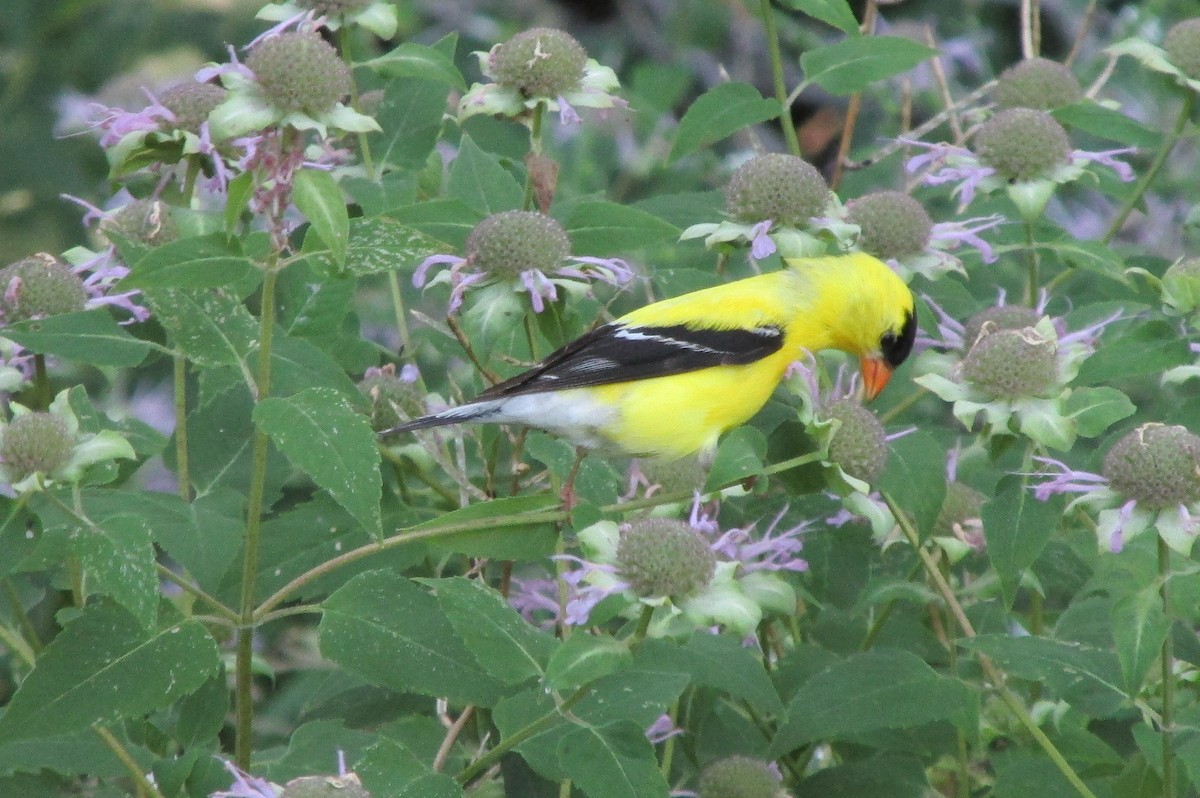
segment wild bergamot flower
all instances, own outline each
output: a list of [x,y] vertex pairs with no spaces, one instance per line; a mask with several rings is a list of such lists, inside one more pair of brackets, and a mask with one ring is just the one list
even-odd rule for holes
[[397,10],[394,3],[375,0],[288,0],[284,2],[267,4],[257,12],[256,18],[279,23],[267,33],[278,33],[293,28],[301,30],[323,27],[335,32],[344,25],[357,25],[384,40],[390,40],[396,33],[398,26]]
[[1042,57],[1034,57],[1020,61],[1002,72],[998,78],[995,93],[997,106],[1002,109],[1013,108],[1028,108],[1046,111],[1061,107],[1080,100],[1083,96],[1083,90],[1077,78],[1066,65]]
[[833,211],[836,201],[821,173],[804,159],[788,154],[770,153],[752,157],[735,170],[726,188],[726,220],[719,223],[702,223],[691,226],[680,235],[681,240],[704,237],[707,247],[736,242],[750,243],[752,260],[762,259],[778,251],[785,257],[803,257],[824,254],[827,245],[815,237],[822,228],[817,219],[838,216]]
[[326,138],[330,129],[340,132],[369,132],[381,130],[375,120],[348,107],[342,101],[351,91],[353,79],[349,68],[332,46],[314,32],[287,32],[261,39],[253,48],[242,65],[231,53],[231,64],[211,66],[196,76],[206,80],[218,75],[230,94],[208,116],[213,137],[220,139],[242,136],[272,126],[289,127],[299,130],[314,130]]
[[370,420],[372,428],[377,431],[389,429],[424,412],[424,395],[417,388],[419,373],[416,366],[407,364],[397,373],[394,363],[381,367],[368,368],[357,388],[370,401]]
[[[448,312],[455,313],[463,305],[465,292],[474,286],[498,285],[502,289],[489,295],[490,302],[505,302],[512,299],[514,292],[527,292],[534,312],[544,311],[546,302],[558,299],[558,289],[581,290],[588,280],[596,279],[614,286],[625,285],[634,275],[627,262],[617,258],[607,259],[570,255],[570,242],[564,228],[554,219],[541,213],[515,210],[493,214],[477,224],[468,237],[465,247],[466,257],[441,254],[424,259],[413,274],[413,284],[418,287],[448,282],[451,288]],[[428,280],[428,271],[436,265],[450,265],[449,269]]]
[[129,443],[116,432],[108,430],[87,434],[80,433],[78,418],[70,406],[67,390],[58,393],[47,412],[33,411],[17,403],[11,403],[12,419],[6,422],[0,421],[0,478],[17,493],[40,490],[52,481],[78,482],[86,467],[95,463],[118,458],[134,459],[136,455]]
[[1131,55],[1151,70],[1172,76],[1178,84],[1200,93],[1200,17],[1194,17],[1177,23],[1168,30],[1161,47],[1140,38],[1131,38],[1108,47],[1105,52],[1111,56]]
[[1067,508],[1081,507],[1098,512],[1096,531],[1101,545],[1114,552],[1120,551],[1127,540],[1153,528],[1167,545],[1185,555],[1189,554],[1198,531],[1200,504],[1200,437],[1181,427],[1148,422],[1119,438],[1105,456],[1100,474],[1076,470],[1060,461],[1049,458],[1038,458],[1045,468],[1035,475],[1046,479],[1034,487],[1035,496],[1043,501],[1058,493],[1080,494]]
[[703,771],[699,779],[697,798],[781,798],[787,794],[781,787],[782,774],[775,764],[741,755],[734,755],[709,764]]
[[580,107],[605,109],[625,105],[624,101],[611,93],[620,88],[615,72],[591,59],[578,41],[564,31],[551,28],[534,28],[517,34],[507,41],[496,45],[488,52],[477,52],[482,73],[493,82],[473,85],[459,102],[458,115],[460,121],[477,114],[497,115],[524,120],[539,105],[552,112],[558,112],[563,125],[581,121],[574,109]]

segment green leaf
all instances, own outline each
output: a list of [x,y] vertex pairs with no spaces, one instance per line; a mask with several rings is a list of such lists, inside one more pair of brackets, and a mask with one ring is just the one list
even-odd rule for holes
[[124,368],[140,365],[150,348],[149,344],[134,337],[117,324],[105,309],[98,309],[52,316],[36,320],[27,320],[2,328],[0,334],[36,353],[53,355],[91,365]]
[[1114,603],[1112,610],[1112,632],[1127,695],[1134,697],[1138,695],[1149,671],[1161,654],[1161,647],[1170,630],[1171,622],[1164,612],[1157,586],[1150,586],[1123,597]]
[[131,513],[107,517],[94,528],[84,528],[77,530],[76,547],[85,571],[90,578],[87,584],[91,593],[108,596],[127,610],[146,628],[153,627],[156,618],[159,598],[159,579],[156,568],[156,556],[151,540],[151,527],[148,519]]
[[[915,756],[883,751],[870,757],[842,762],[816,771],[803,779],[796,794],[807,796],[886,796],[890,798],[927,798],[936,793],[926,776],[921,760]],[[1034,792],[1040,798],[1046,797]]]
[[939,51],[906,38],[890,36],[853,36],[836,43],[808,50],[799,58],[807,83],[815,83],[834,95],[847,95],[862,91],[873,83],[905,72],[925,60],[938,55]]
[[684,156],[715,143],[744,128],[777,118],[780,113],[780,105],[777,100],[764,98],[756,88],[746,83],[731,82],[720,84],[706,92],[695,100],[681,119],[676,137],[668,161],[673,162]]
[[469,527],[464,531],[428,539],[427,546],[436,551],[457,553],[472,557],[533,561],[552,554],[558,538],[558,530],[550,520],[523,521],[522,516],[529,513],[538,513],[559,508],[559,500],[546,496],[531,495],[501,498],[472,504],[409,528],[407,532],[417,532],[433,527],[441,528],[460,524]]
[[737,698],[745,699],[761,713],[776,715],[782,708],[780,698],[760,659],[733,636],[697,633],[681,646],[667,639],[649,639],[644,641],[636,652],[635,663],[638,667],[661,670],[670,669],[689,674],[696,684],[715,688]]
[[1019,480],[1009,480],[995,496],[984,504],[981,512],[988,555],[1000,581],[1001,593],[1006,607],[1011,607],[1023,574],[1036,560],[1057,529],[1062,512],[1053,504],[1037,500],[1024,482]]
[[1125,700],[1119,663],[1115,652],[1079,643],[1034,636],[1015,637],[1003,634],[987,634],[957,641],[960,646],[985,654],[1010,675],[1047,684],[1057,696],[1073,704],[1083,713],[1098,716],[1115,711]]
[[1078,433],[1081,437],[1090,438],[1098,436],[1104,432],[1113,424],[1132,415],[1138,409],[1123,392],[1108,386],[1075,388],[1064,404],[1064,415],[1075,419]]
[[433,200],[391,209],[388,216],[434,239],[446,242],[453,248],[462,249],[468,236],[474,228],[483,218],[483,214],[467,206],[464,202],[457,200]]
[[256,346],[258,337],[258,324],[241,301],[226,290],[151,289],[143,293],[143,297],[152,310],[154,317],[169,333],[174,346],[196,365],[206,367],[241,364]]
[[333,176],[328,171],[303,167],[295,173],[292,194],[292,201],[328,249],[331,257],[339,270],[345,266],[350,233],[347,207],[341,190]]
[[458,153],[451,165],[446,190],[447,198],[459,200],[475,211],[488,215],[521,207],[524,195],[524,188],[508,170],[504,168],[496,157],[481,150],[467,134],[461,140]]
[[731,431],[721,440],[707,478],[706,487],[711,490],[760,474],[763,468],[763,462],[767,449],[767,442],[763,433],[753,427],[743,426]]
[[887,463],[879,481],[879,487],[893,497],[906,513],[912,516],[919,528],[927,529],[932,527],[942,507],[946,489],[946,473],[944,467],[937,466],[946,462],[946,447],[929,432],[919,431],[900,438],[890,443]]
[[595,798],[660,798],[668,793],[669,788],[660,770],[652,747],[641,728],[627,720],[598,727],[577,727],[563,737],[558,743],[558,755],[563,768],[575,784],[586,794]]
[[859,23],[846,0],[780,0],[783,6],[803,13],[853,36],[859,34]]
[[323,603],[324,614],[318,629],[321,653],[347,670],[373,683],[400,691],[447,698],[452,701],[492,706],[504,692],[503,684],[479,668],[432,595],[406,578],[388,571],[373,571],[356,576]]
[[366,408],[366,401],[345,372],[331,356],[308,340],[276,334],[273,345],[271,391],[274,397],[287,397],[312,386],[317,385],[336,391],[342,398],[353,406]]
[[102,722],[134,717],[167,707],[195,690],[217,671],[220,663],[217,646],[199,621],[186,621],[149,633],[131,614],[113,604],[102,603],[87,608],[47,645],[0,718],[0,742],[61,734]]
[[1118,252],[1098,241],[1085,241],[1069,238],[1060,241],[1044,243],[1037,245],[1039,249],[1045,249],[1053,252],[1069,266],[1091,272],[1127,285],[1128,279],[1125,271],[1126,265],[1123,256]]
[[607,256],[676,239],[680,233],[680,229],[647,212],[622,204],[605,201],[581,202],[573,208],[564,226],[570,237],[573,251],[579,254]]
[[185,749],[194,746],[206,746],[216,739],[223,727],[230,708],[231,694],[226,681],[226,675],[223,670],[205,682],[194,692],[179,703],[179,718],[176,731],[176,739]]
[[1116,334],[1110,333],[1101,347],[1081,365],[1076,382],[1080,384],[1106,383],[1114,380],[1159,373],[1172,367],[1192,362],[1193,358],[1186,339],[1180,335],[1175,325],[1165,321],[1138,322]]
[[885,729],[908,728],[940,720],[948,720],[965,729],[970,729],[977,712],[977,698],[965,683],[938,674],[917,656],[902,650],[881,649],[852,655],[812,677],[800,687],[787,707],[787,717],[771,745],[772,759],[816,740],[843,739]]
[[633,658],[628,646],[622,641],[607,637],[596,637],[584,634],[575,634],[568,638],[554,653],[549,662],[545,680],[557,690],[571,689],[629,667]]
[[366,61],[363,65],[369,67],[379,75],[388,78],[406,77],[421,78],[446,84],[462,91],[466,91],[467,87],[463,76],[454,64],[452,58],[435,48],[411,42],[405,42],[385,54]]
[[545,665],[560,643],[554,637],[530,625],[497,593],[478,581],[461,578],[418,580],[434,589],[439,604],[481,667],[506,684],[516,684],[544,673]]
[[[250,479],[252,443],[255,431],[251,418],[254,403],[244,382],[235,382],[203,399],[199,405],[192,408],[188,415],[190,478],[198,498],[207,496],[219,490],[244,491]],[[268,474],[267,498],[276,496],[286,474],[287,466],[283,457],[272,447],[268,453]]]
[[227,287],[238,284],[250,275],[254,268],[254,262],[243,254],[237,240],[221,233],[181,239],[157,247],[132,266],[130,273],[117,284],[117,290],[160,288],[181,288],[204,289]]
[[[391,165],[399,169],[418,169],[424,166],[433,149],[443,126],[450,86],[441,81],[415,77],[397,77],[388,82],[384,88],[384,95],[374,115],[382,130],[379,134],[370,134],[372,152],[381,164]],[[452,34],[437,42],[432,49],[453,60],[457,39],[457,34]]]
[[463,795],[462,788],[449,776],[433,772],[415,753],[405,746],[391,739],[383,739],[371,747],[355,767],[355,773],[361,778],[364,788],[372,795],[400,798],[459,798]]
[[1092,100],[1083,100],[1051,111],[1054,118],[1064,125],[1078,129],[1107,140],[1114,141],[1127,146],[1133,146],[1146,150],[1155,150],[1161,145],[1162,133],[1115,109],[1104,106]]
[[354,410],[337,391],[326,387],[313,387],[284,398],[269,397],[260,401],[254,409],[253,419],[292,463],[311,477],[317,485],[326,491],[372,534],[382,537],[380,457],[374,434],[366,417]]
[[246,171],[229,180],[227,191],[227,197],[223,214],[224,231],[233,236],[237,230],[243,213],[247,210],[254,191],[254,174],[250,171]]
[[[362,276],[397,270],[411,272],[424,259],[434,254],[451,252],[452,246],[387,217],[356,218],[350,221],[350,239],[344,267],[351,275]],[[335,263],[325,256],[318,253],[313,259],[326,275],[335,273]]]

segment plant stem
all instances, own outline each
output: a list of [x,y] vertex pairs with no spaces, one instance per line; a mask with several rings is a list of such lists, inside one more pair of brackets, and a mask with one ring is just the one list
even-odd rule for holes
[[1180,111],[1172,130],[1164,139],[1151,164],[1136,184],[1132,193],[1122,205],[1102,240],[1106,245],[1115,237],[1138,202],[1142,197],[1163,166],[1165,161],[1179,139],[1183,130],[1190,118],[1194,107],[1196,94],[1189,90],[1183,99]]
[[797,157],[801,155],[800,146],[791,113],[791,105],[787,89],[777,28],[770,0],[760,0],[764,29],[771,65],[775,94],[780,106],[780,120],[789,152]]
[[1037,308],[1040,278],[1039,274],[1040,268],[1040,257],[1035,244],[1032,222],[1027,220],[1024,224],[1025,230],[1027,266],[1027,282],[1025,294],[1025,302],[1029,307]]
[[[1162,644],[1161,654],[1162,700],[1163,704],[1160,725],[1162,741],[1162,760],[1163,798],[1175,798],[1176,792],[1174,773],[1174,754],[1172,734],[1174,730],[1173,711],[1175,684],[1173,661],[1173,641],[1169,630]],[[1160,535],[1157,540],[1160,583],[1160,594],[1164,613],[1169,621],[1172,612],[1170,601],[1169,582],[1171,574],[1170,549]]]
[[96,724],[92,729],[100,738],[126,769],[136,786],[138,796],[150,796],[150,798],[165,798],[158,789],[148,778],[137,761],[132,756],[118,738],[107,729]]
[[186,382],[187,372],[187,360],[181,353],[173,357],[174,365],[173,379],[174,383],[175,445],[178,493],[185,502],[190,502],[191,498],[190,479],[188,458],[187,415]]
[[[253,707],[251,695],[253,644],[255,621],[254,586],[258,559],[267,465],[268,437],[264,431],[256,430],[253,437],[251,479],[247,504],[241,596],[235,670],[236,725],[235,730],[235,763],[244,770],[249,770],[252,748]],[[260,315],[260,347],[256,384],[256,403],[268,397],[270,388],[272,339],[275,320],[275,299],[278,262],[273,255],[265,270]]]
[[[538,102],[533,109],[530,130],[530,154],[536,156],[540,155],[542,151],[543,135],[543,124],[546,107],[545,102]],[[535,193],[533,169],[527,169],[521,210],[528,211],[533,210]]]
[[[1086,785],[1053,743],[1032,718],[1021,700],[1006,685],[1006,674],[983,654],[978,654],[978,660],[985,675],[1000,697],[1082,798],[1096,798],[1095,794]],[[965,636],[969,638],[975,637],[976,633],[951,587],[935,561],[922,545],[919,534],[897,503],[887,492],[881,492],[882,497],[909,543],[917,553],[927,574],[949,609]]]
[[220,616],[236,625],[241,619],[239,613],[208,593],[198,586],[190,582],[161,563],[156,563],[156,569],[159,576],[174,584],[187,593],[203,601]]
[[631,642],[639,641],[645,638],[649,628],[655,608],[650,605],[644,605],[636,628],[630,639]]
[[[376,176],[368,137],[365,132],[357,132],[356,137],[364,170],[368,179],[375,180]],[[350,36],[350,30],[352,26],[343,24],[338,33],[338,42],[341,58],[346,63],[348,68],[353,69]],[[351,107],[361,112],[357,83],[351,79],[350,86]]]

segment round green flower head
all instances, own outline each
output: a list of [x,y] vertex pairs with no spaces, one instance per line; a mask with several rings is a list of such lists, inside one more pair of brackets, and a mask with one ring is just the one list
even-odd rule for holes
[[488,63],[499,84],[518,91],[525,97],[542,97],[555,98],[579,87],[587,60],[587,53],[575,38],[563,31],[551,28],[535,28],[517,34],[491,51]]
[[503,278],[514,278],[524,271],[534,269],[547,273],[559,268],[570,252],[569,238],[559,223],[551,217],[535,212],[514,210],[493,214],[482,221],[470,232],[465,248],[467,261],[484,273]]
[[87,295],[82,281],[67,265],[50,254],[40,253],[11,264],[0,270],[0,305],[3,309],[4,320],[9,323],[84,310]]
[[945,496],[934,525],[934,534],[941,537],[955,536],[955,526],[978,520],[986,497],[983,493],[970,486],[958,481],[947,482]]
[[159,99],[160,104],[170,110],[175,116],[175,121],[171,123],[164,122],[165,127],[199,134],[200,125],[206,121],[210,112],[227,98],[227,89],[210,83],[192,82],[179,85],[165,91]]
[[923,206],[915,199],[899,191],[881,191],[872,193],[848,202],[846,207],[848,220],[862,228],[858,242],[862,250],[881,259],[900,259],[921,253],[929,243],[933,222]]
[[112,232],[134,241],[153,246],[157,246],[179,239],[178,228],[168,206],[157,200],[135,200],[118,209],[111,218],[101,223],[101,230],[106,233]]
[[1102,473],[1109,481],[1112,489],[1153,509],[1163,509],[1179,505],[1190,505],[1200,501],[1200,438],[1183,427],[1151,423],[1142,425],[1121,438],[1107,453],[1103,462]]
[[965,380],[993,398],[1005,400],[1039,397],[1055,384],[1057,376],[1057,343],[1047,338],[1034,328],[1027,327],[1017,330],[999,329],[984,333],[964,358],[962,367]]
[[839,466],[850,476],[873,485],[886,465],[888,454],[885,431],[877,416],[854,399],[844,398],[830,403],[823,408],[823,415],[828,419],[837,419],[842,423],[831,440],[829,450],[829,460]]
[[963,342],[963,353],[969,352],[983,333],[986,325],[990,332],[998,329],[1015,330],[1035,326],[1041,317],[1033,308],[1022,305],[1000,305],[986,308],[976,313],[964,325]]
[[66,465],[70,459],[76,438],[62,418],[47,412],[31,412],[15,417],[3,431],[3,439],[0,443],[0,458],[7,468],[13,482],[18,482],[35,473],[51,474]]
[[1022,181],[1044,176],[1066,161],[1070,150],[1070,144],[1065,130],[1048,112],[1026,108],[1012,108],[999,112],[980,127],[974,138],[975,151],[982,163],[995,169],[998,174],[1005,179]]
[[1177,23],[1169,29],[1164,39],[1163,46],[1169,61],[1188,77],[1192,79],[1200,79],[1200,17],[1194,17]]
[[349,68],[338,55],[335,49],[315,33],[291,32],[276,35],[263,40],[250,52],[245,64],[256,76],[265,94],[275,106],[290,112],[301,112],[310,116],[318,116],[328,111],[352,90],[352,78]]
[[697,593],[707,586],[713,575],[715,567],[715,557],[701,534],[682,521],[671,519],[649,518],[635,521],[622,528],[617,550],[617,573],[639,597],[687,597]]
[[1044,58],[1036,57],[1021,61],[1002,72],[997,81],[996,101],[999,108],[1027,108],[1041,110],[1049,110],[1067,105],[1082,98],[1083,91],[1078,80],[1066,65]]
[[735,170],[726,189],[726,211],[735,220],[746,223],[757,223],[769,219],[780,225],[792,227],[801,226],[824,210],[829,194],[828,186],[819,171],[801,158],[786,154],[772,153],[754,157]]
[[777,798],[780,794],[779,782],[766,762],[748,757],[737,755],[720,760],[708,766],[701,775],[697,792],[698,798]]
[[377,431],[389,429],[420,414],[423,410],[421,399],[422,394],[413,381],[403,379],[397,375],[394,365],[389,364],[381,368],[370,370],[357,385],[358,389],[370,403],[369,415],[372,428]]
[[365,8],[377,0],[299,0],[298,5],[303,8],[315,10],[319,16],[333,17],[356,12]]

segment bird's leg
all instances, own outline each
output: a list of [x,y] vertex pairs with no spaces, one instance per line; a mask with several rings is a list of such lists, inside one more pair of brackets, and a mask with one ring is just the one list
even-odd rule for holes
[[585,447],[577,447],[574,461],[560,492],[560,497],[562,501],[564,509],[569,513],[573,508],[577,502],[574,492],[574,482],[578,475],[583,460],[586,456],[588,451]]

